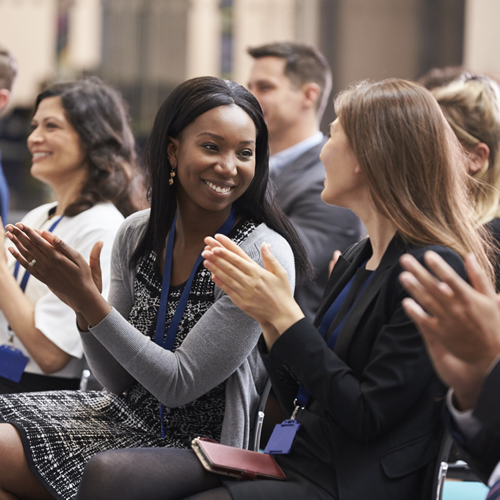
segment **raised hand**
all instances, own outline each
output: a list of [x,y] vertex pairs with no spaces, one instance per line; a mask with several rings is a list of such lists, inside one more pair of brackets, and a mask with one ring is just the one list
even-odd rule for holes
[[[24,224],[7,225],[7,236],[14,244],[16,248],[10,247],[9,249],[18,262],[33,276],[47,285],[57,296],[71,307],[78,313],[82,313],[87,319],[91,323],[88,313],[95,304],[100,302],[102,286],[99,257],[103,242],[98,242],[91,251],[90,267],[81,254],[64,243],[58,236],[45,231],[40,234]],[[103,318],[102,313],[93,323]]]
[[413,298],[404,299],[403,305],[408,315],[417,325],[426,343],[429,354],[439,375],[445,383],[454,388],[455,398],[462,410],[474,405],[482,385],[493,362],[500,353],[500,310],[499,303],[492,286],[473,255],[467,256],[465,264],[473,288],[463,280],[435,253],[427,252],[425,256],[426,263],[439,279],[435,277],[421,265],[412,256],[406,255],[401,258],[401,266],[408,271],[401,274],[400,281]]
[[[296,322],[305,316],[295,301],[289,285],[287,273],[272,254],[269,247],[265,242],[261,247],[261,253],[265,269],[253,261],[235,244],[228,238],[222,235],[216,235],[216,239],[208,237],[204,240],[207,245],[203,253],[205,267],[213,274],[212,280],[225,292],[237,306],[260,323],[264,331],[275,332],[275,336],[282,333]],[[276,340],[265,337],[269,347]]]

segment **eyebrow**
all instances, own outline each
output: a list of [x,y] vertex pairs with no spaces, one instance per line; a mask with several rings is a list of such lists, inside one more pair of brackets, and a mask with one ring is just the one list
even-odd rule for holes
[[[225,141],[225,138],[216,134],[209,132],[200,132],[197,137],[199,137],[203,135],[207,135],[214,138],[218,139],[222,141]],[[240,144],[255,144],[255,140],[243,140],[245,141],[240,141]]]

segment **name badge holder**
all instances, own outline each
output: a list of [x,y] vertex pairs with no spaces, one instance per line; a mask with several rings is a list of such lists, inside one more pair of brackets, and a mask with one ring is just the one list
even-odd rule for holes
[[[271,454],[289,454],[291,450],[295,436],[302,425],[296,421],[296,416],[299,411],[305,409],[310,399],[310,392],[305,388],[300,385],[294,404],[295,407],[290,419],[276,425],[265,448],[264,453]],[[324,339],[330,325],[339,311],[351,287],[354,280],[354,275],[325,314],[318,330]],[[335,328],[327,342],[328,347],[333,350],[340,331],[344,324],[346,319],[357,301],[373,276],[373,272],[365,282],[348,312],[338,326]]]
[[[26,367],[29,361],[29,357],[25,356],[22,351],[13,346],[14,333],[11,333],[7,344],[0,345],[0,376],[16,383],[19,383]],[[20,285],[21,291],[25,292],[28,281],[31,275],[28,271],[25,271]],[[19,262],[16,262],[14,270],[14,278],[17,280],[20,268]],[[63,217],[62,215],[49,229],[49,232],[52,232]],[[8,329],[12,331],[9,325]]]
[[[177,333],[178,326],[186,308],[192,284],[197,270],[203,259],[201,252],[196,261],[181,296],[173,317],[168,328],[166,336],[164,336],[166,320],[166,314],[170,284],[174,242],[176,217],[175,217],[168,235],[160,301],[154,340],[156,344],[168,350],[172,351]],[[229,216],[216,233],[227,235],[234,225],[236,221],[237,217],[236,209],[233,207]],[[164,418],[164,410],[165,406],[161,402],[160,409],[161,437],[165,439]]]

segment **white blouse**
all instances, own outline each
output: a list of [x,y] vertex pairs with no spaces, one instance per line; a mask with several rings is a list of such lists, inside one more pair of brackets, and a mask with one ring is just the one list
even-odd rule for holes
[[[62,350],[72,356],[63,370],[46,375],[31,358],[24,372],[64,378],[80,378],[84,362],[82,345],[76,323],[74,311],[55,296],[48,287],[32,276],[29,277],[25,291],[25,295],[35,308],[35,327]],[[110,282],[110,261],[113,242],[116,234],[124,218],[112,203],[100,203],[73,217],[63,217],[53,232],[58,235],[67,244],[78,251],[88,262],[91,249],[97,241],[104,241],[101,256],[101,265],[103,281],[103,296],[107,298]],[[28,213],[21,222],[34,229],[48,230],[57,218],[49,219],[49,212],[58,203],[50,203],[41,206]],[[0,345],[7,343],[12,333],[8,328],[8,322],[0,310]],[[14,346],[30,357],[29,353],[18,338],[14,336]],[[9,268],[14,272],[15,260],[11,254],[7,252]],[[20,284],[25,273],[24,269],[20,267],[16,281]],[[9,239],[5,239],[5,246],[13,245]]]

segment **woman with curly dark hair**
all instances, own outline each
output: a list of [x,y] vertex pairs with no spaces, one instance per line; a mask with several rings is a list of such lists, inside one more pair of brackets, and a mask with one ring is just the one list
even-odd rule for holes
[[[116,91],[96,78],[80,81],[53,85],[39,94],[36,100],[31,133],[28,139],[28,147],[32,155],[31,175],[52,188],[56,201],[31,210],[21,222],[40,230],[55,231],[73,246],[88,260],[91,249],[98,240],[104,243],[101,255],[104,291],[105,295],[109,287],[109,263],[113,239],[124,217],[135,211],[130,195],[131,178],[136,164],[134,140],[123,101]],[[83,349],[74,319],[74,312],[42,283],[20,267],[7,251],[0,253],[0,343],[9,347],[2,352],[9,358],[0,362],[0,393],[39,391],[58,389],[77,389],[83,366]],[[12,346],[21,351],[20,366],[15,370],[6,369],[13,352]],[[4,239],[3,224],[0,224],[0,241]]]

